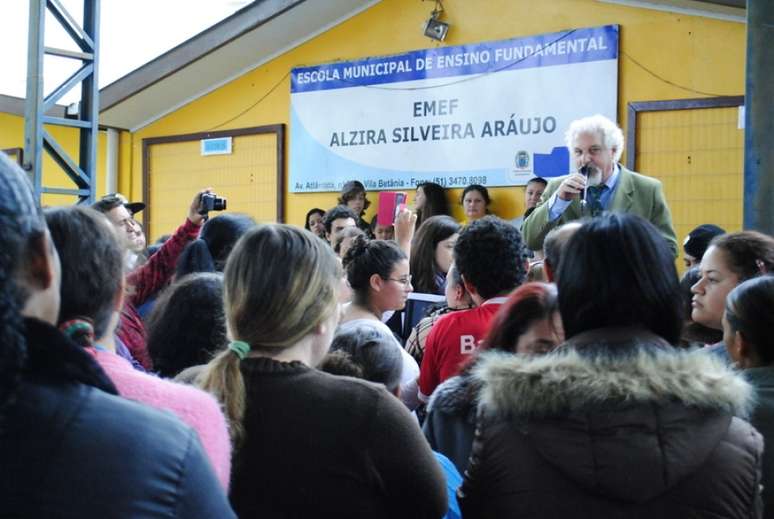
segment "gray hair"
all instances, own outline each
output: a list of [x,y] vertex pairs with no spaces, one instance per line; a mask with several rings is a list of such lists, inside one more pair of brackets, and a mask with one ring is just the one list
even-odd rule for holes
[[571,153],[577,141],[578,136],[582,134],[596,134],[602,137],[604,145],[609,149],[614,150],[613,159],[618,162],[624,150],[624,138],[623,133],[616,123],[602,115],[597,114],[592,116],[586,117],[573,121],[568,128],[565,134],[565,141],[567,146]]

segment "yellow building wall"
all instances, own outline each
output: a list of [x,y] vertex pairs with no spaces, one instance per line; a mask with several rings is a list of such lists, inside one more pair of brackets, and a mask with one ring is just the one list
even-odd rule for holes
[[[24,148],[24,118],[14,114],[0,113],[0,149]],[[44,187],[69,188],[74,188],[75,185],[53,159],[44,150],[43,173],[43,183]],[[46,129],[52,134],[57,141],[77,163],[78,159],[78,130],[65,127],[46,125]],[[99,131],[97,154],[97,196],[105,195],[106,147],[106,135],[105,131]],[[76,197],[71,196],[44,194],[40,203],[45,206],[53,206],[70,205],[76,202]],[[126,172],[131,171],[128,166]]]
[[[528,0],[444,0],[444,20],[452,25],[445,43],[435,42],[421,35],[421,27],[433,7],[433,3],[414,0],[385,0],[360,14],[147,126],[132,136],[131,196],[136,199],[142,192],[141,145],[142,138],[283,123],[288,124],[290,95],[289,72],[292,67],[398,53],[419,49],[512,38],[575,28],[614,24],[620,24],[619,90],[618,109],[620,125],[625,128],[627,102],[703,97],[692,90],[721,95],[744,94],[745,24],[599,2],[594,0],[554,0],[543,2]],[[314,207],[329,208],[336,203],[336,193],[286,194],[286,216],[287,223],[302,225],[307,209]],[[523,187],[492,188],[492,211],[504,218],[515,218],[523,213]],[[461,190],[453,188],[448,194],[457,218],[463,220],[463,214],[458,202]],[[265,95],[265,99],[252,108],[248,108]],[[375,203],[368,212],[367,218],[373,214]],[[688,89],[670,85],[664,79]],[[635,61],[653,72],[644,71]]]

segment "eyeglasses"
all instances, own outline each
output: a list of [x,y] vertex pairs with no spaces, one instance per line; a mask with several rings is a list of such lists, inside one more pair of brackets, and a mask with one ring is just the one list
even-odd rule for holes
[[409,275],[407,277],[403,278],[383,278],[386,280],[398,282],[404,286],[409,286],[411,283],[412,277],[413,276]]

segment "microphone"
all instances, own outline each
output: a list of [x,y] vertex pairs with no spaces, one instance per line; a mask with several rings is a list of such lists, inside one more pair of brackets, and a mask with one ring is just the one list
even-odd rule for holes
[[[585,176],[588,180],[588,178],[592,172],[592,167],[588,164],[582,166],[578,171],[581,175]],[[586,193],[587,187],[584,187],[583,191],[580,195],[580,200],[582,207],[586,202]]]

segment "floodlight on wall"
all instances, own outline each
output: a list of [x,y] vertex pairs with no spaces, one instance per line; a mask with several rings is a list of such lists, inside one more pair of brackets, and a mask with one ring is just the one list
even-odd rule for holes
[[426,22],[424,26],[424,35],[432,39],[440,41],[444,41],[447,35],[449,28],[449,24],[441,21],[439,18],[444,11],[443,6],[440,0],[435,0],[436,5],[435,8],[431,13],[430,17]]

